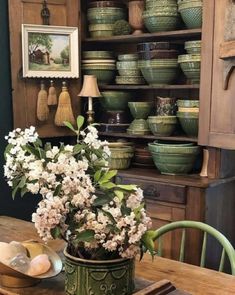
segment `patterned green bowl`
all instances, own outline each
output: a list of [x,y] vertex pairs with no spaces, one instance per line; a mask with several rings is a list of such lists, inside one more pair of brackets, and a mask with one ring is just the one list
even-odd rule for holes
[[167,31],[174,30],[177,28],[179,17],[177,12],[172,14],[165,12],[165,14],[160,12],[159,13],[155,12],[149,13],[152,11],[144,11],[143,16],[144,23],[149,32],[154,33],[154,32]]
[[176,128],[177,124],[177,117],[175,116],[149,116],[147,120],[149,127],[152,133],[157,136],[169,136],[173,134]]
[[188,54],[200,54],[201,52],[201,40],[196,40],[198,41],[189,41],[185,42],[184,47]]
[[195,82],[195,84],[200,82],[200,73],[201,59],[201,55],[193,55],[190,54],[186,55],[182,55],[178,56],[178,61],[182,70],[189,81],[194,84]]
[[82,58],[86,60],[89,59],[114,59],[114,52],[112,51],[96,51],[90,50],[92,51],[82,51]]
[[130,165],[132,157],[134,156],[134,150],[132,146],[123,146],[125,147],[120,147],[110,148],[111,154],[109,161],[109,168],[112,169],[128,169]]
[[200,120],[196,117],[188,115],[189,116],[179,116],[177,113],[177,116],[179,120],[181,126],[183,130],[188,136],[193,137],[197,137],[198,135],[198,120]]
[[132,54],[119,54],[118,56],[118,60],[121,61],[137,61],[138,59],[138,54],[136,53]]
[[191,29],[196,28],[201,28],[202,26],[202,1],[198,0],[199,1],[183,0],[179,0],[178,3],[178,8],[182,18],[187,27],[187,28]]
[[178,99],[177,101],[177,105],[178,107],[187,108],[199,108],[199,100],[184,100]]
[[98,84],[108,84],[112,82],[114,80],[116,72],[115,67],[110,67],[99,65],[97,67],[96,63],[95,65],[89,65],[91,66],[86,65],[82,65],[82,68],[83,74],[88,75],[93,75],[97,77],[97,80]]
[[126,109],[128,105],[128,101],[131,101],[132,97],[131,93],[130,92],[118,91],[103,91],[102,93],[101,91],[102,97],[101,96],[100,101],[104,109],[113,111],[124,110]]
[[177,68],[172,68],[154,67],[141,67],[141,72],[143,76],[149,85],[156,86],[166,85],[170,84],[176,79],[178,71],[177,72]]
[[141,85],[146,84],[145,79],[141,76],[128,76],[124,75],[126,76],[116,76],[115,82],[117,83],[115,84],[126,85]]
[[138,66],[137,61],[119,61],[116,63],[117,69],[118,71],[120,76],[141,76],[141,72],[138,68]]
[[157,153],[151,152],[153,159],[154,163],[157,168],[162,174],[173,175],[187,174],[187,173],[191,172],[194,166],[196,160],[197,154],[198,153],[192,154],[187,154],[167,153]]
[[114,24],[117,20],[126,19],[126,13],[124,9],[122,8],[106,7],[104,8],[89,8],[87,12],[87,18],[90,24]]
[[152,1],[146,2],[145,8],[146,6],[146,11],[155,10],[153,11],[159,10],[164,7],[167,7],[175,11],[176,10],[178,9],[177,4],[175,0],[173,2],[169,0],[164,0],[166,1]]
[[113,36],[113,24],[92,24],[90,25],[89,26],[89,32],[91,37],[93,38],[97,38],[108,37]]
[[169,144],[171,143],[165,144],[149,143],[148,146],[150,151],[156,153],[163,153],[170,154],[168,153],[175,154],[198,154],[199,152],[199,146],[193,145],[194,144],[189,145],[188,143],[186,144],[173,144],[175,143]]

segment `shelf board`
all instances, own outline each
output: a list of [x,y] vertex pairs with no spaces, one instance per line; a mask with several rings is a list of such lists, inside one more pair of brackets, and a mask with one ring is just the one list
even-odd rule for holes
[[128,138],[139,139],[154,140],[158,139],[176,141],[180,141],[193,142],[197,143],[198,139],[197,138],[189,137],[182,135],[176,136],[160,137],[152,135],[132,135],[125,133],[107,132],[99,132],[99,135],[102,136],[120,138]]
[[184,30],[166,31],[162,32],[152,33],[146,33],[138,35],[125,35],[108,37],[100,38],[86,38],[82,41],[85,43],[120,43],[118,42],[127,43],[143,42],[148,41],[155,41],[167,39],[191,39],[200,38],[201,36],[201,29],[186,29]]
[[115,90],[128,89],[133,90],[137,89],[137,90],[141,89],[146,90],[175,90],[192,89],[199,89],[200,85],[198,84],[194,84],[190,85],[186,84],[182,85],[164,85],[160,86],[142,85],[124,85],[118,84],[120,85],[99,85],[99,88],[105,90]]

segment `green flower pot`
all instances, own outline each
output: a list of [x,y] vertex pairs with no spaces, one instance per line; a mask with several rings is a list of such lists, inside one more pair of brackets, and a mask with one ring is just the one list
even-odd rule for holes
[[87,260],[74,257],[68,254],[66,250],[64,251],[65,259],[65,290],[67,295],[102,295],[107,294],[118,295],[123,294],[130,295],[134,290],[134,259],[127,259],[105,260],[103,261]]

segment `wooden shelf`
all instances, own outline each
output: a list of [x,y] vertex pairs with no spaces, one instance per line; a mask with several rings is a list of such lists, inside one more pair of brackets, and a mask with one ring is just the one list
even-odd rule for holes
[[198,84],[194,84],[190,85],[186,84],[182,85],[164,85],[160,86],[142,85],[123,85],[118,84],[120,85],[99,85],[99,88],[105,90],[117,90],[126,89],[133,90],[137,89],[150,90],[174,90],[195,89],[199,89],[200,85]]
[[129,138],[138,139],[155,140],[158,139],[176,141],[180,141],[193,142],[197,143],[198,139],[197,138],[193,138],[181,135],[177,136],[162,137],[158,136],[150,135],[132,135],[125,133],[104,132],[103,132],[99,132],[100,137],[101,136],[110,137]]
[[183,30],[178,30],[165,32],[151,33],[146,33],[139,35],[128,35],[116,36],[100,38],[85,38],[82,43],[133,43],[138,42],[155,41],[168,39],[172,40],[181,39],[191,39],[200,38],[201,36],[201,29],[187,29]]

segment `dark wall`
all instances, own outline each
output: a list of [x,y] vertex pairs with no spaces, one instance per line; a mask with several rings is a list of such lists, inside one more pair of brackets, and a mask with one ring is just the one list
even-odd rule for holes
[[0,215],[4,215],[13,216],[24,219],[30,220],[32,211],[35,210],[36,205],[38,201],[38,198],[34,196],[27,196],[22,199],[18,196],[14,202],[11,197],[11,191],[6,182],[4,178],[3,169],[4,162],[4,158],[3,154],[6,143],[4,136],[13,128],[12,109],[11,87],[10,72],[10,55],[9,40],[8,17],[8,9],[6,0],[0,0],[0,66],[1,64],[0,73]]

